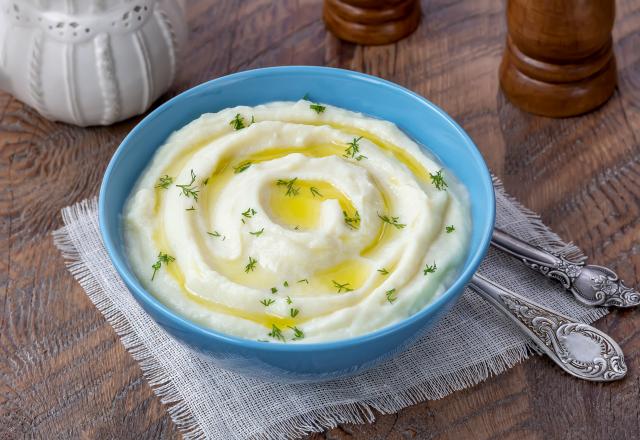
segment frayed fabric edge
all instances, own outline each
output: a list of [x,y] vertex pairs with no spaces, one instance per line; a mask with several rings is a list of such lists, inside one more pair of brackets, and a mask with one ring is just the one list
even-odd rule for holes
[[[473,366],[441,376],[436,381],[422,382],[392,395],[381,396],[374,399],[336,404],[282,421],[266,427],[259,432],[251,434],[250,438],[258,440],[279,440],[283,438],[296,438],[335,427],[342,423],[372,423],[375,419],[375,411],[384,414],[395,413],[406,407],[428,400],[440,399],[456,391],[477,385],[489,378],[501,374],[538,351],[534,346],[529,345],[510,349],[491,359],[481,361]],[[61,251],[67,268],[85,291],[91,300],[115,330],[127,350],[140,365],[144,376],[163,404],[167,405],[170,416],[186,440],[199,440],[208,437],[199,425],[191,410],[169,375],[139,339],[125,316],[117,309],[108,296],[100,287],[90,270],[83,261],[68,231],[68,226],[64,226],[53,233],[54,244]],[[531,211],[505,192],[501,181],[493,175],[493,182],[495,190],[525,215],[533,228],[544,240],[540,244],[573,261],[583,261],[587,258],[580,249],[572,243],[563,243],[559,236],[549,229],[535,212]],[[65,225],[71,224],[97,211],[97,197],[63,209],[62,214]],[[593,309],[583,319],[588,322],[595,321],[608,313],[608,309]]]
[[478,363],[461,371],[455,371],[440,377],[435,381],[421,382],[395,394],[362,401],[335,404],[306,414],[302,414],[266,427],[263,431],[253,434],[249,438],[256,440],[279,440],[283,438],[298,438],[302,436],[332,428],[344,423],[358,424],[375,422],[375,410],[383,415],[396,413],[406,407],[430,400],[437,400],[457,391],[477,385],[489,378],[500,374],[526,359],[534,352],[525,346],[507,350],[495,358]]
[[[167,371],[162,367],[149,350],[139,339],[127,319],[116,307],[106,293],[100,287],[89,267],[81,260],[81,256],[70,235],[68,227],[64,226],[52,233],[55,246],[59,249],[65,261],[66,267],[84,290],[92,302],[113,328],[125,348],[140,365],[143,375],[163,404],[167,406],[168,413],[182,434],[185,439],[198,440],[207,438]],[[62,214],[65,225],[70,224],[97,211],[97,199],[93,198],[63,209]]]

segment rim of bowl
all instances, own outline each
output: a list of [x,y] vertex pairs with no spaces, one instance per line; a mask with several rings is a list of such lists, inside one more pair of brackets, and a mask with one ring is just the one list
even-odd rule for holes
[[[372,341],[408,326],[428,315],[436,312],[448,301],[461,294],[466,284],[474,274],[485,255],[489,246],[495,221],[495,195],[490,172],[478,148],[468,135],[447,113],[425,98],[400,85],[378,77],[345,69],[320,66],[279,66],[247,70],[223,76],[200,84],[184,91],[159,106],[141,120],[124,138],[113,155],[104,174],[99,194],[99,227],[108,254],[117,271],[134,297],[182,329],[238,347],[267,351],[290,352],[306,352],[328,350],[348,347]],[[357,80],[375,83],[379,87],[388,88],[417,100],[422,104],[438,114],[444,121],[451,126],[468,145],[484,181],[489,187],[488,200],[490,204],[485,211],[486,227],[481,232],[480,245],[471,251],[470,259],[451,285],[439,296],[415,314],[382,328],[360,336],[332,341],[289,344],[279,343],[271,344],[231,335],[202,326],[174,312],[143,287],[116,250],[116,246],[112,237],[105,227],[106,216],[104,203],[107,183],[127,144],[133,136],[144,129],[147,123],[176,102],[187,99],[190,95],[212,86],[223,87],[228,83],[237,81],[248,77],[280,75],[294,73],[316,74],[327,77],[350,77]]]

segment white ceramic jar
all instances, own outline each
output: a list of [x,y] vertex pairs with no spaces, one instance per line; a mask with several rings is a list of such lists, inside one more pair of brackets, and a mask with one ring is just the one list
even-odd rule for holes
[[36,109],[47,118],[83,126],[110,124],[144,112],[171,84],[175,77],[179,49],[186,38],[186,26],[182,0],[0,0],[0,87]]

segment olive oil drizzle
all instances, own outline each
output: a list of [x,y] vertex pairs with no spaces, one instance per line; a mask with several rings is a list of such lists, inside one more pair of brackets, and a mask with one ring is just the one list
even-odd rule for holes
[[[255,313],[226,305],[208,298],[203,297],[190,289],[187,285],[185,276],[177,264],[166,265],[166,272],[173,278],[180,288],[185,297],[201,305],[211,311],[247,320],[261,325],[268,329],[274,324],[284,327],[298,325],[308,321],[303,317],[299,316],[295,319],[287,316],[283,317],[267,311],[260,313]],[[154,234],[153,239],[162,249],[167,249],[168,247],[166,238],[161,230],[157,230]]]
[[[201,176],[209,182],[202,190],[199,204],[206,217],[209,212],[207,208],[233,176],[235,165],[248,163],[252,166],[296,153],[311,157],[343,156],[346,146],[337,142],[327,144],[313,145],[306,147],[285,147],[273,148],[248,155],[235,155],[222,158],[213,173],[208,176]],[[167,265],[167,271],[176,281],[187,298],[215,312],[244,319],[271,329],[274,324],[281,328],[288,328],[305,323],[306,319],[297,314],[295,318],[276,315],[270,312],[254,313],[231,307],[201,296],[187,287],[184,275],[177,264]],[[326,125],[358,136],[369,141],[404,164],[415,176],[425,183],[429,183],[429,173],[424,166],[414,159],[401,148],[371,133],[352,126],[329,122],[291,121],[306,125]],[[350,272],[350,286],[357,288],[363,285],[375,269],[365,262],[366,258],[360,258],[361,261],[344,262],[334,268],[315,274],[303,289],[325,284],[326,279]],[[327,182],[317,181],[298,181],[303,194],[309,193],[310,198],[326,199],[333,198],[337,199],[342,209],[350,215],[355,214],[355,208],[347,196]],[[165,171],[167,175],[176,175],[176,171],[182,168],[190,156],[204,148],[224,133],[202,139],[198,139],[197,143],[183,152]],[[382,222],[374,240],[362,249],[360,256],[365,257],[373,254],[396,233],[387,223]],[[160,213],[164,188],[155,187],[154,213]],[[160,229],[154,232],[154,240],[160,249],[169,249],[166,245],[166,241]],[[385,211],[389,211],[390,205],[388,196],[380,189]],[[381,284],[383,280],[376,280],[374,288]],[[314,227],[311,222],[303,227]],[[395,263],[388,266],[393,271]],[[316,198],[318,192],[323,195]]]

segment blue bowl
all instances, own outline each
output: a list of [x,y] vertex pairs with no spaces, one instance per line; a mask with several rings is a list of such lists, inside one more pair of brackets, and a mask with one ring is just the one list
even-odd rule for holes
[[[118,272],[139,304],[165,329],[176,338],[223,368],[246,375],[280,382],[322,381],[356,373],[371,367],[405,349],[451,308],[478,267],[488,248],[495,220],[495,201],[491,176],[481,155],[468,135],[443,111],[425,99],[398,85],[369,75],[334,68],[293,66],[258,69],[234,74],[213,80],[193,88],[164,103],[140,122],[122,142],[109,164],[102,183],[99,200],[99,221],[104,244]],[[418,313],[392,325],[360,337],[332,342],[308,344],[270,344],[236,337],[205,328],[176,314],[144,289],[128,264],[122,232],[121,215],[126,201],[134,185],[158,147],[162,145],[170,134],[204,113],[239,105],[252,106],[278,100],[296,100],[308,93],[315,100],[394,122],[407,134],[430,149],[464,184],[470,193],[473,229],[468,255],[457,279],[444,293]]]

